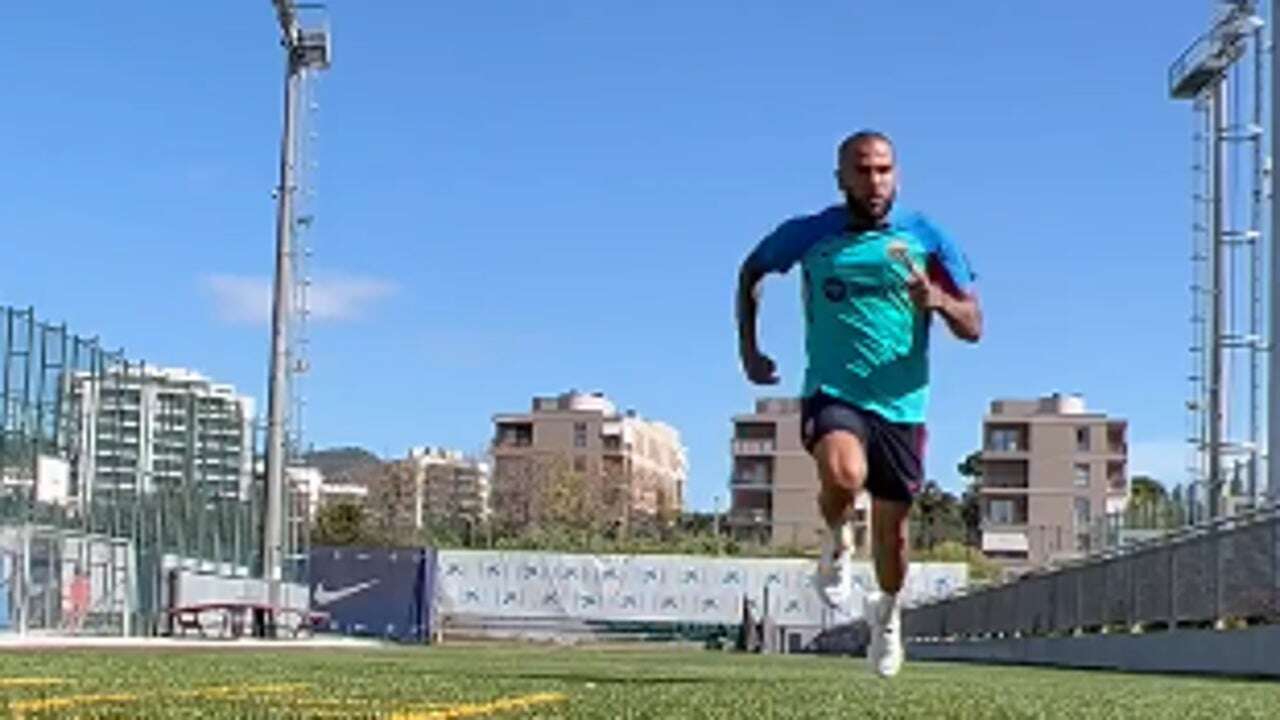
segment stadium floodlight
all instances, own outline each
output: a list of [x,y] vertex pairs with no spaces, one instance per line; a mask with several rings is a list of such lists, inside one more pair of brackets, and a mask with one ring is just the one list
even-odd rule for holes
[[1265,24],[1261,17],[1255,14],[1250,2],[1233,6],[1211,30],[1199,38],[1173,63],[1168,72],[1170,95],[1176,99],[1193,99],[1199,96],[1225,73],[1244,54],[1248,38]]
[[273,296],[271,353],[268,401],[265,494],[263,507],[262,572],[268,586],[270,608],[280,608],[280,585],[283,579],[286,519],[287,409],[291,398],[289,376],[292,365],[289,347],[289,325],[293,312],[293,276],[294,232],[297,221],[294,201],[297,190],[298,118],[302,82],[307,71],[328,69],[331,61],[330,33],[327,27],[301,27],[298,10],[323,9],[323,5],[294,3],[290,0],[272,0],[280,26],[282,43],[286,51],[286,68],[284,110],[277,203],[275,273]]

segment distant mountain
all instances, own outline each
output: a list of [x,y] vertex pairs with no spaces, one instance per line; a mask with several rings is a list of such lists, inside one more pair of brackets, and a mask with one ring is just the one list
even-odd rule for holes
[[381,459],[364,448],[354,447],[338,447],[313,451],[305,456],[305,463],[320,470],[327,482],[350,482],[358,479],[369,470],[377,468],[384,463]]

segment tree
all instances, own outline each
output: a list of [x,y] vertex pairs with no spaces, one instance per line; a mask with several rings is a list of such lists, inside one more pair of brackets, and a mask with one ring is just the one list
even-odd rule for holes
[[977,450],[969,453],[957,466],[957,472],[963,477],[969,478],[972,481],[980,480],[983,474],[983,470],[981,456],[981,451]]
[[972,451],[957,466],[958,473],[969,481],[967,486],[961,497],[961,515],[966,532],[965,537],[965,544],[976,547],[981,545],[981,532],[982,514],[979,489],[983,473],[981,457],[981,451]]
[[364,544],[365,540],[365,510],[360,505],[346,501],[324,504],[317,512],[311,532],[311,541],[314,546],[343,546]]
[[912,531],[910,537],[914,549],[919,550],[929,549],[941,543],[950,542],[961,544],[966,540],[966,528],[961,505],[953,495],[944,491],[936,482],[928,481],[916,496],[911,512]]
[[411,462],[404,460],[382,464],[362,472],[360,477],[364,479],[369,491],[367,503],[367,530],[372,539],[381,545],[391,547],[405,547],[417,545],[420,541],[416,520],[416,504],[418,499],[416,470]]
[[521,458],[504,460],[496,467],[493,492],[494,530],[499,539],[519,544],[550,542],[552,536],[563,537],[574,536],[588,540],[603,537],[625,520],[618,508],[625,508],[629,498],[626,487],[615,486],[613,477],[590,468],[582,470],[571,468],[568,456],[560,453],[548,453]]
[[1131,494],[1131,502],[1135,504],[1161,504],[1168,499],[1168,493],[1165,487],[1158,481],[1146,475],[1137,475],[1132,478],[1130,486]]

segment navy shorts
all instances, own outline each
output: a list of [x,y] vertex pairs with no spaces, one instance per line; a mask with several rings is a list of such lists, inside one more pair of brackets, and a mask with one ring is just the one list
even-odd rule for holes
[[859,438],[865,450],[867,466],[866,490],[874,497],[885,500],[910,503],[923,484],[924,477],[923,460],[925,440],[924,424],[893,423],[878,414],[818,392],[802,401],[801,438],[806,449],[811,453],[818,442],[827,434],[834,431],[850,432]]

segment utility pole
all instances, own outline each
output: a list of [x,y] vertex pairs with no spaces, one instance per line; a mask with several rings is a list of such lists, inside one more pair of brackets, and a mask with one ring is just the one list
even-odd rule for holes
[[298,5],[290,0],[272,0],[281,30],[281,42],[286,52],[284,109],[280,159],[279,184],[275,193],[277,202],[275,268],[273,296],[266,460],[265,496],[262,541],[263,575],[268,584],[269,605],[273,612],[281,605],[280,588],[283,576],[286,506],[285,468],[287,461],[287,409],[290,403],[289,378],[289,326],[293,311],[293,268],[295,212],[294,208],[297,185],[298,118],[302,84],[307,71],[327,69],[330,62],[330,42],[327,28],[302,28],[297,15]]

